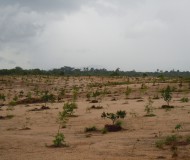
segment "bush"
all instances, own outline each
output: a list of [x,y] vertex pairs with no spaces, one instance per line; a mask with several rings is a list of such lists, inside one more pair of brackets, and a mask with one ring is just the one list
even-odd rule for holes
[[167,136],[165,140],[165,145],[170,145],[176,142],[177,142],[177,135],[170,135],[172,136]]
[[53,141],[54,146],[56,147],[60,147],[66,145],[64,144],[65,140],[64,142],[65,137],[64,137],[63,133],[57,133],[57,135],[56,135],[54,140]]
[[185,97],[184,97],[179,100],[184,103],[186,102],[189,102],[189,98]]
[[70,116],[74,114],[74,110],[78,108],[76,103],[75,102],[71,102],[71,103],[68,102],[64,104],[63,109],[66,115],[67,113],[69,117]]
[[17,102],[16,101],[13,101],[9,102],[9,105],[12,106],[16,106],[17,104]]
[[172,91],[169,85],[167,87],[161,91],[162,96],[165,101],[166,101],[168,106],[169,106],[169,102],[171,101],[172,97]]
[[5,100],[5,95],[4,94],[0,94],[0,100],[6,101]]
[[90,132],[97,131],[97,128],[94,126],[90,127],[86,127],[85,129],[85,132]]
[[132,89],[127,86],[127,88],[125,92],[126,100],[131,93],[132,91]]
[[163,140],[158,140],[158,142],[157,140],[155,144],[157,148],[162,149],[163,149],[163,147],[165,143]]
[[103,134],[106,134],[108,131],[105,127],[101,130],[102,135]]
[[116,121],[115,125],[120,126],[121,127],[123,123],[121,123],[123,122],[119,120],[117,121]]
[[126,114],[126,111],[120,111],[122,110],[118,111],[115,113],[107,113],[103,112],[101,116],[103,118],[107,118],[111,120],[112,120],[112,124],[114,125],[117,119],[122,118],[122,119],[125,118]]
[[187,136],[186,138],[186,142],[189,143],[190,143],[190,136]]

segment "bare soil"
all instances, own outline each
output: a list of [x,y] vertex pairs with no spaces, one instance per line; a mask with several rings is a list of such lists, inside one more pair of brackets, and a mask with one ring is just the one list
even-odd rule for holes
[[[155,142],[169,135],[178,134],[184,137],[190,135],[190,102],[183,103],[179,100],[184,97],[190,98],[190,91],[188,87],[188,83],[184,82],[182,87],[179,87],[178,79],[167,79],[164,82],[159,79],[148,77],[144,78],[110,77],[64,77],[42,76],[4,76],[0,78],[0,94],[6,95],[6,101],[0,100],[0,117],[5,117],[12,114],[12,118],[4,118],[0,119],[0,159],[3,160],[57,160],[113,160],[138,160],[167,159],[172,159],[172,151],[167,146],[162,149],[156,148]],[[60,132],[64,134],[67,147],[56,148],[46,147],[53,144],[54,138],[58,130],[59,125],[57,121],[59,112],[63,110],[64,103],[68,101],[72,101],[73,86],[78,87],[78,94],[76,102],[79,108],[73,114],[77,116],[70,116],[65,128],[62,128]],[[119,110],[125,110],[127,114],[126,118],[121,120],[123,121],[122,130],[117,132],[110,132],[103,134],[100,132],[93,132],[87,133],[83,130],[87,127],[96,126],[100,131],[107,124],[112,124],[111,120],[101,118],[102,112],[114,113]],[[161,97],[160,90],[168,85],[175,87],[175,92],[173,92],[171,104],[175,108],[165,109],[161,109],[162,105],[166,105],[166,103]],[[61,89],[65,89],[65,95],[60,99],[56,98],[53,103],[47,102],[48,109],[42,109],[44,102],[39,100],[44,91],[46,90],[58,97]],[[178,145],[178,155],[176,159],[190,160],[190,144]],[[156,116],[150,117],[146,117],[145,106],[150,95],[153,99],[153,112]],[[105,92],[97,97],[90,97],[89,101],[85,95],[96,91]],[[125,92],[128,85],[132,89],[132,93],[126,97]],[[10,106],[10,102],[14,99],[19,102],[16,106]],[[178,131],[174,130],[177,124],[181,124],[182,128]],[[28,97],[32,97],[34,101],[26,100]],[[93,104],[89,102],[97,100],[99,102]],[[142,84],[145,84],[146,88],[141,89]],[[92,105],[101,107],[96,109]],[[126,84],[118,82],[127,82]],[[157,83],[153,84],[154,80]]]

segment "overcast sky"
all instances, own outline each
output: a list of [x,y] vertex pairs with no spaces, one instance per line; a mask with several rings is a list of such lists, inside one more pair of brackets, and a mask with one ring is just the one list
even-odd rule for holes
[[122,70],[151,71],[156,71],[156,69],[167,70],[177,69],[182,70],[190,70],[190,0],[0,0],[0,68],[13,68],[17,66],[24,68],[33,68],[48,69],[57,68],[65,66],[79,67],[94,66],[98,66],[109,69],[115,69],[118,67]]

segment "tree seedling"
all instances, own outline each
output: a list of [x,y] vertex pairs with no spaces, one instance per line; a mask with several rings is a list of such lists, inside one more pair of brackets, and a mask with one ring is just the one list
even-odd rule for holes
[[169,85],[164,89],[162,90],[161,94],[165,102],[166,101],[167,102],[167,106],[171,106],[169,105],[172,98],[172,91],[170,86]]
[[103,118],[107,118],[111,120],[112,120],[112,124],[114,125],[117,119],[118,120],[120,118],[124,119],[126,115],[126,111],[120,111],[122,110],[118,111],[115,113],[107,113],[103,112],[101,116]]
[[107,118],[111,120],[112,122],[111,126],[110,124],[106,124],[105,127],[107,131],[114,132],[118,131],[122,129],[121,124],[121,122],[117,123],[117,120],[120,119],[124,119],[126,116],[126,112],[124,111],[120,111],[122,110],[118,111],[115,113],[107,113],[103,112],[101,116],[103,118]]
[[155,114],[153,114],[153,105],[152,107],[153,102],[151,98],[151,97],[148,98],[148,102],[145,106],[145,110],[146,114],[145,116],[150,117],[155,116]]

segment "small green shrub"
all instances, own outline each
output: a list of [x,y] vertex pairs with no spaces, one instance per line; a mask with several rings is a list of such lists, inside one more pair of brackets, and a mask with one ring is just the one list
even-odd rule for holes
[[169,106],[169,104],[172,98],[172,91],[170,86],[168,85],[166,88],[161,91],[162,96],[165,101],[166,101],[168,106]]
[[150,96],[148,99],[147,105],[146,103],[145,108],[146,115],[144,115],[150,117],[155,116],[153,113],[153,105],[152,107],[153,102]]
[[5,101],[6,99],[6,98],[4,94],[0,94],[0,100],[1,100]]
[[12,106],[16,106],[17,104],[17,102],[16,101],[13,101],[9,102],[9,105]]
[[172,136],[167,136],[165,140],[165,145],[170,145],[176,142],[177,142],[178,137],[176,136],[178,135],[170,135]]
[[74,114],[74,110],[78,108],[76,103],[75,102],[71,102],[71,103],[68,102],[64,104],[63,109],[66,114],[68,114],[68,116],[70,116]]
[[127,86],[125,93],[126,98],[126,100],[131,93],[132,91],[132,89]]
[[182,127],[182,125],[181,124],[178,124],[175,126],[175,130],[179,131]]
[[108,131],[105,127],[101,130],[102,135],[103,134],[106,134]]
[[111,120],[112,120],[112,124],[114,125],[117,119],[122,118],[123,120],[126,116],[126,111],[120,111],[122,110],[118,111],[115,113],[107,113],[103,112],[101,116],[103,118],[107,118]]
[[6,117],[7,119],[11,119],[15,116],[13,115],[11,115],[9,113]]
[[187,136],[186,138],[186,142],[189,143],[190,143],[190,136]]
[[116,121],[115,125],[120,126],[121,127],[123,123],[123,122],[119,120],[117,121]]
[[158,140],[158,142],[157,140],[155,144],[157,148],[162,149],[163,149],[165,142],[162,140]]
[[90,132],[97,131],[97,130],[96,126],[91,126],[93,127],[87,127],[85,128],[85,132]]
[[41,98],[45,103],[45,107],[46,105],[46,103],[49,102],[54,102],[56,98],[55,97],[54,95],[49,93],[49,91],[45,91]]
[[184,97],[179,100],[184,103],[185,103],[189,102],[189,98],[188,97]]
[[53,141],[54,146],[56,147],[60,147],[66,145],[64,144],[65,140],[64,142],[65,137],[64,137],[63,133],[57,133],[54,140]]

